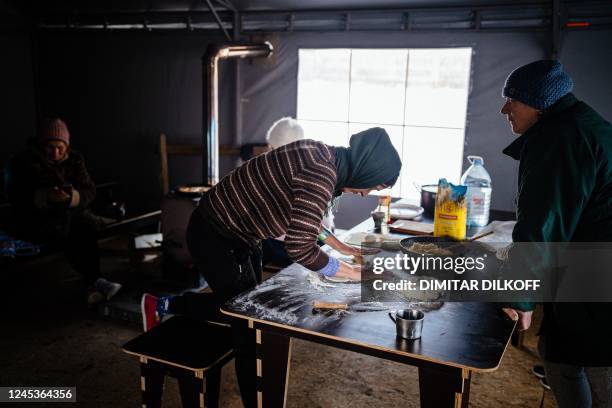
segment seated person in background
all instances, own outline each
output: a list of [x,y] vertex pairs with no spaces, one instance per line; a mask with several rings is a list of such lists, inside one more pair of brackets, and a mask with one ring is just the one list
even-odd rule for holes
[[104,299],[109,299],[119,291],[121,285],[100,277],[99,251],[97,241],[98,228],[94,216],[88,209],[96,194],[95,187],[86,169],[83,157],[78,153],[70,149],[70,135],[66,125],[60,118],[46,121],[38,138],[29,140],[27,149],[12,158],[8,168],[7,187],[8,197],[13,209],[13,220],[12,231],[17,237],[37,243],[59,245],[63,250],[72,267],[83,276],[89,286],[88,297],[88,304],[92,305]]

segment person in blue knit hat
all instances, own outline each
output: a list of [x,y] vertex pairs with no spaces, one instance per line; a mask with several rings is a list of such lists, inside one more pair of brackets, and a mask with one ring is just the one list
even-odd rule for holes
[[[501,94],[507,99],[501,110],[509,122],[513,133],[521,135],[504,150],[505,154],[520,161],[517,200],[517,221],[513,231],[513,242],[612,242],[612,125],[588,105],[572,95],[573,81],[560,62],[552,60],[539,60],[517,68],[507,78]],[[612,407],[612,303],[585,302],[581,303],[543,303],[544,317],[540,328],[538,349],[543,360],[546,378],[560,407]],[[516,303],[503,310],[518,323],[519,330],[526,330],[530,325],[535,303]],[[589,269],[585,265],[584,278],[589,279]]]

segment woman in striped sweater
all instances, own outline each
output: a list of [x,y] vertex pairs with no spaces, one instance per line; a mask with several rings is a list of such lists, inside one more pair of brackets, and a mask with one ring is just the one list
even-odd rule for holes
[[[145,330],[149,329],[165,314],[185,314],[201,318],[216,314],[221,304],[239,294],[252,288],[261,281],[261,257],[260,240],[285,235],[285,245],[290,258],[308,269],[329,276],[336,276],[359,280],[361,275],[360,266],[353,266],[327,255],[317,246],[317,237],[322,230],[321,221],[325,213],[342,193],[354,193],[365,196],[371,191],[392,187],[400,174],[401,160],[384,129],[373,128],[351,136],[349,148],[331,146],[308,139],[294,142],[251,159],[225,177],[204,196],[192,215],[187,232],[187,241],[192,255],[213,292],[214,300],[196,293],[170,298],[157,298],[144,294],[143,299],[143,315]],[[237,373],[244,406],[255,406],[255,383],[251,373],[255,371],[254,332],[241,324],[233,322]]]

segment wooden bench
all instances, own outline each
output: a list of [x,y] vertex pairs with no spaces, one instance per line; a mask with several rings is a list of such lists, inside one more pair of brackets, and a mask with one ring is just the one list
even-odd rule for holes
[[169,375],[177,379],[183,407],[218,407],[220,389],[221,369],[233,357],[231,328],[227,325],[213,322],[197,322],[182,316],[174,316],[151,330],[138,336],[124,345],[123,350],[127,353],[140,357],[141,376],[140,381],[143,407],[152,408],[161,406],[165,376]]

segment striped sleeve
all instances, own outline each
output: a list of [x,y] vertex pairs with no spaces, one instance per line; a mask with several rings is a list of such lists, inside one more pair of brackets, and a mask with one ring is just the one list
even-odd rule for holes
[[289,224],[285,241],[285,245],[289,256],[292,260],[311,270],[317,271],[325,267],[329,261],[328,255],[321,250],[317,244],[317,238],[320,231],[322,218],[331,199],[336,177],[335,168],[329,161],[323,162],[316,160],[309,160],[309,165],[304,167],[300,174],[296,174],[293,179],[293,190],[294,194]]

